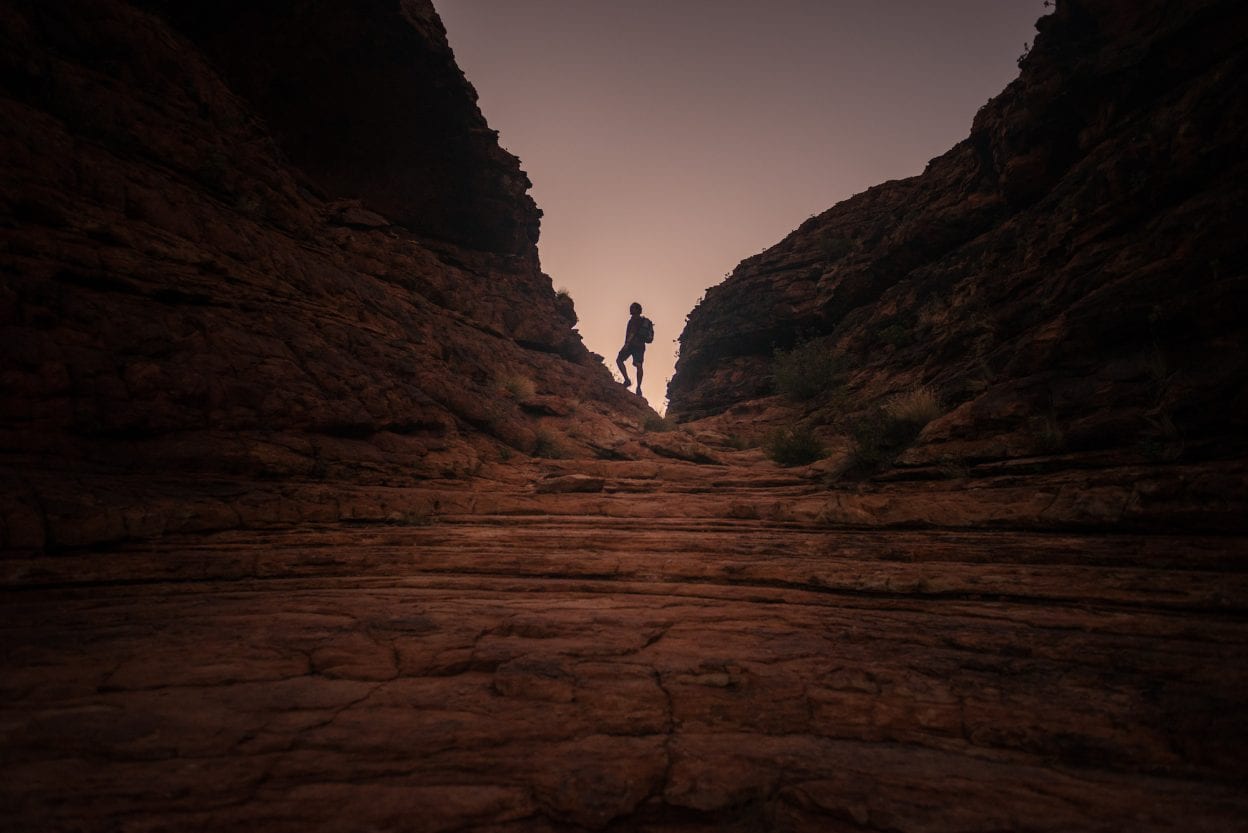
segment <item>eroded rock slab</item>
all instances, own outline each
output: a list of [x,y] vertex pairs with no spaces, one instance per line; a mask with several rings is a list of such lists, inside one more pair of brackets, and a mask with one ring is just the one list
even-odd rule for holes
[[[168,537],[142,545],[7,561],[0,622],[5,648],[0,704],[0,787],[10,829],[523,830],[1234,830],[1248,813],[1240,784],[1248,722],[1248,595],[1241,538],[861,529],[733,516],[732,505],[780,500],[795,486],[747,487],[749,471],[701,467],[722,477],[721,493],[695,491],[692,467],[669,469],[652,492],[532,495],[525,483],[511,485],[517,500],[542,500],[559,513],[434,515],[365,526],[338,524]],[[585,464],[595,477],[637,480],[643,463]]]

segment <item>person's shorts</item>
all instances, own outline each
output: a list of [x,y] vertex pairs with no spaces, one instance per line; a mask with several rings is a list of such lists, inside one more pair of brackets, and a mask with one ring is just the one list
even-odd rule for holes
[[631,356],[635,366],[643,364],[644,360],[645,344],[638,344],[630,347],[623,348],[617,355],[617,362],[622,362],[627,358]]

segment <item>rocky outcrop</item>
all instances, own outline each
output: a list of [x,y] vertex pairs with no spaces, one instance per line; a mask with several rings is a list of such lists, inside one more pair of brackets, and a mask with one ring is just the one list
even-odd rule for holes
[[[804,422],[831,443],[850,433],[855,418],[914,386],[930,386],[943,408],[898,462],[930,473],[939,464],[966,467],[1043,457],[1048,468],[1242,459],[1248,448],[1248,333],[1240,310],[1248,308],[1248,249],[1241,229],[1248,144],[1247,61],[1238,35],[1248,24],[1248,10],[1240,3],[1212,0],[1184,3],[1059,0],[1055,13],[1043,18],[1019,78],[977,113],[969,138],[934,160],[920,176],[879,185],[810,219],[773,248],[744,261],[693,310],[681,339],[681,356],[669,391],[672,415],[682,421],[703,419],[723,432],[760,433],[762,425]],[[831,394],[794,405],[776,396],[773,350],[823,350],[840,363],[841,383]]]
[[156,10],[200,47],[228,84],[259,113],[291,162],[331,196],[361,198],[372,208],[411,231],[489,251],[533,258],[541,213],[527,193],[530,184],[514,156],[502,150],[476,105],[476,94],[455,63],[441,22],[428,0],[369,0],[365,2],[304,4],[294,2],[258,5],[246,0],[140,0],[135,4]]
[[[576,314],[539,270],[520,170],[486,136],[428,4],[351,2],[236,4],[13,0],[0,6],[0,548],[0,798],[6,830],[633,831],[1234,830],[1247,815],[1248,640],[1241,465],[1232,439],[1213,430],[1162,468],[1147,463],[1094,473],[1092,451],[979,461],[942,479],[885,479],[829,490],[830,468],[778,469],[732,430],[792,416],[793,407],[745,394],[725,414],[676,430],[613,382],[571,329]],[[901,343],[855,373],[850,390],[868,400],[904,382],[951,380],[966,406],[931,425],[911,454],[963,441],[984,455],[1038,383],[1056,384],[1055,419],[1086,405],[1078,379],[1120,416],[1135,354],[1081,378],[1074,344],[1116,319],[1095,302],[1166,284],[1202,241],[1226,271],[1192,276],[1190,304],[1238,298],[1237,250],[1207,208],[1231,197],[1235,181],[1209,177],[1133,224],[1069,219],[1078,249],[1030,229],[1050,217],[1037,208],[1072,184],[1061,154],[993,167],[969,144],[936,164],[948,195],[896,182],[832,211],[758,262],[753,292],[777,319],[750,332],[759,345],[828,309],[826,340],[859,351],[875,316],[911,309],[918,290],[947,275],[946,330],[983,339],[982,378],[951,340],[943,360]],[[1166,395],[1148,408],[1225,389],[1239,353],[1194,375],[1189,362],[1219,339],[1238,350],[1233,312],[1172,304],[1149,318],[1150,359]],[[332,125],[314,138],[282,80],[295,78],[323,102],[412,131],[409,156]],[[844,268],[819,307],[786,269],[811,244]],[[1207,4],[1164,21],[1163,54],[1185,56],[1181,31],[1222,22],[1226,6]],[[295,60],[304,51],[384,88],[387,74],[433,90],[354,89]],[[1001,147],[1022,148],[1000,101],[978,122]],[[1056,283],[1006,272],[999,286],[966,269],[973,263],[1048,269]],[[806,240],[838,217],[854,229],[854,245]],[[1125,529],[1200,526],[1220,535],[1142,535]],[[1222,95],[1222,86],[1178,80],[1170,95]],[[726,363],[689,343],[687,355],[724,380]],[[1151,25],[1147,6],[1121,6],[1127,31]],[[1053,298],[1053,321],[1028,324],[1038,296]],[[1215,138],[1238,125],[1211,117],[1192,129]],[[980,331],[963,322],[972,301],[996,324]],[[1239,64],[1211,48],[1207,64],[1228,78]],[[736,400],[695,384],[707,412]],[[1177,411],[1175,429],[1227,421]],[[950,224],[933,226],[922,206],[943,205]],[[1156,241],[1153,262],[1121,243]],[[729,282],[696,315],[717,316]],[[958,173],[978,157],[983,182]],[[874,234],[898,244],[866,254]],[[1130,67],[1153,61],[1119,50]]]
[[[0,326],[4,356],[0,410],[0,472],[5,496],[0,546],[19,549],[97,543],[206,525],[185,508],[215,491],[245,496],[281,484],[411,485],[432,477],[464,476],[507,455],[611,454],[653,413],[618,387],[574,331],[575,312],[540,270],[535,247],[538,214],[517,161],[499,148],[451,54],[430,3],[226,3],[8,2],[0,11]],[[241,500],[206,528],[237,523]],[[251,523],[279,522],[284,515],[260,512]]]

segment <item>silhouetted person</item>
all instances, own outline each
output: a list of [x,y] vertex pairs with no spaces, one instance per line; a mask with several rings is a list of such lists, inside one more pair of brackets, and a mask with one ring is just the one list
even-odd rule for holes
[[630,318],[627,325],[624,345],[617,356],[617,366],[623,377],[626,388],[631,384],[624,362],[626,358],[632,356],[636,377],[636,394],[641,395],[644,356],[646,344],[653,340],[653,326],[649,319],[641,315],[642,306],[635,302],[630,305]]

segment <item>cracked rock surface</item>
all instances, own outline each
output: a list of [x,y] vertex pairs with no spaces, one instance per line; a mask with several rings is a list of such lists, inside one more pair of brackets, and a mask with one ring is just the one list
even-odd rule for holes
[[740,506],[800,503],[802,487],[767,481],[753,468],[665,464],[668,477],[638,490],[638,464],[598,462],[581,467],[605,483],[601,494],[538,494],[539,475],[510,487],[522,514],[449,513],[407,524],[321,524],[164,537],[107,552],[70,552],[4,561],[0,790],[6,830],[773,830],[910,831],[1235,830],[1248,818],[1242,783],[1248,710],[1248,633],[1242,538],[1020,531],[910,530],[837,527],[812,518],[778,520]]

